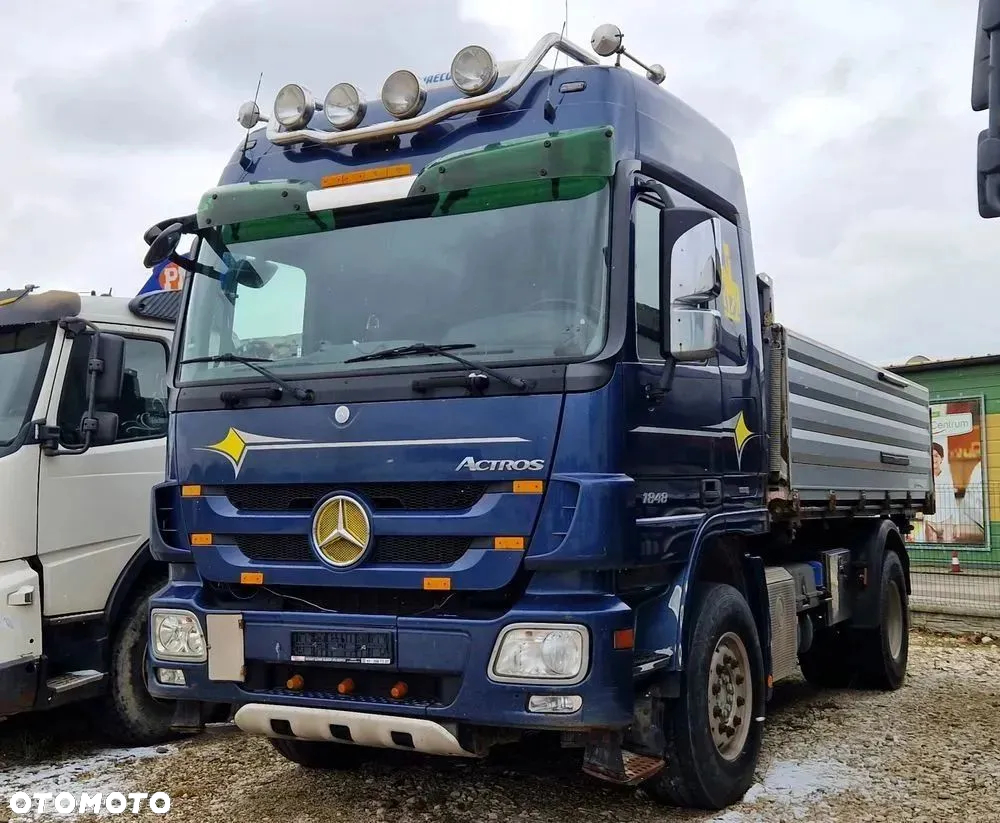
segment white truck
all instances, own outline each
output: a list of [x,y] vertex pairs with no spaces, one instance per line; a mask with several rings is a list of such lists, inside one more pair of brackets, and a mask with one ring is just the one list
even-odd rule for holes
[[121,743],[146,744],[172,737],[173,701],[155,700],[146,691],[144,671],[148,597],[166,582],[166,568],[152,559],[148,550],[150,489],[165,477],[167,414],[166,370],[180,291],[146,293],[131,299],[63,291],[37,292],[29,286],[0,294],[0,718],[88,699],[97,713],[99,727]]

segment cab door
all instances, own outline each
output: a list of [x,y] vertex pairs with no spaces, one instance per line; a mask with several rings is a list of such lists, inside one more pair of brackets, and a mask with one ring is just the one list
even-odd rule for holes
[[699,363],[666,363],[660,349],[661,258],[664,253],[679,255],[678,270],[688,257],[692,261],[706,252],[693,240],[681,241],[670,251],[662,249],[661,220],[666,204],[645,194],[634,202],[632,225],[632,283],[634,295],[635,350],[625,361],[627,434],[625,471],[636,480],[641,519],[680,514],[701,515],[717,511],[723,502],[719,461],[720,442],[726,435],[719,427],[722,417],[721,375],[717,355]]
[[[147,540],[150,490],[164,478],[167,423],[166,374],[169,338],[165,332],[107,324],[101,329],[125,337],[123,397],[115,404],[99,405],[98,410],[118,414],[118,433],[114,443],[93,447],[81,454],[42,455],[39,475],[38,554],[44,577],[43,613],[46,617],[103,611],[114,585],[125,566]],[[80,423],[86,409],[87,366],[92,334],[81,334],[63,347],[59,375],[62,390],[49,406],[47,423],[58,428],[62,445],[77,446],[83,443]]]

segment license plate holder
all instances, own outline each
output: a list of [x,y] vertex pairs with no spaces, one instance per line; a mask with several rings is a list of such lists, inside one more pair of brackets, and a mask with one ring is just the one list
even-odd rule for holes
[[394,635],[391,631],[367,630],[335,630],[331,631],[292,631],[291,636],[291,661],[358,665],[391,666],[395,662]]

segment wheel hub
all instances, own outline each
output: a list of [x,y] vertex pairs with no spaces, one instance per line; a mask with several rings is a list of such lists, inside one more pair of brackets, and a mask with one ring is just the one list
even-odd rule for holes
[[750,714],[752,710],[752,693],[749,658],[744,643],[736,634],[729,632],[720,637],[712,656],[708,690],[709,724],[717,750],[726,760],[735,760],[743,750],[749,732]]

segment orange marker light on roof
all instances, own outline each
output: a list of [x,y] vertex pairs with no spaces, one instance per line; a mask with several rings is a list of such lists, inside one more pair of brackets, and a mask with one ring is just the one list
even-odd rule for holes
[[408,687],[406,683],[402,681],[399,681],[391,688],[390,693],[394,699],[402,699],[408,694]]
[[355,684],[352,678],[346,678],[338,684],[337,688],[338,694],[345,695],[353,693],[355,688]]
[[286,688],[290,690],[297,691],[301,690],[304,686],[304,679],[300,674],[295,674],[286,681]]
[[413,167],[409,164],[398,164],[389,166],[328,175],[321,178],[321,188],[329,188],[403,177],[411,174]]

